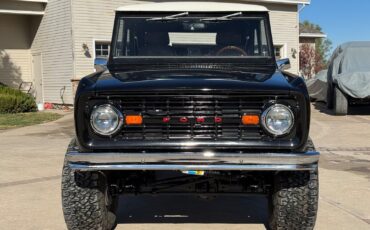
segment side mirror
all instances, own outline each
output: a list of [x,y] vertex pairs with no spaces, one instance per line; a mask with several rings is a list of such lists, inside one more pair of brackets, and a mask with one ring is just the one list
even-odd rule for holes
[[289,58],[285,58],[287,59],[281,59],[277,61],[277,67],[278,69],[284,71],[282,70],[286,70],[290,68],[291,68],[291,66]]

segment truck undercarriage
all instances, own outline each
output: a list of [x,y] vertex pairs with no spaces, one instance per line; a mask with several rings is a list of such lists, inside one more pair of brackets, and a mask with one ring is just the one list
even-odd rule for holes
[[104,173],[109,178],[111,194],[158,194],[186,194],[207,195],[226,194],[230,195],[234,194],[238,195],[251,194],[267,194],[270,190],[272,183],[271,179],[274,172],[236,172],[214,171],[188,171],[184,172],[174,171],[129,171],[125,172],[109,171]]

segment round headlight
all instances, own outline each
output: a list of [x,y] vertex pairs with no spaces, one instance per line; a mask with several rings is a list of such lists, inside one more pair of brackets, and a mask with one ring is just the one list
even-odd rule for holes
[[265,129],[272,134],[276,136],[278,136],[286,134],[290,131],[294,124],[294,117],[293,113],[287,106],[280,104],[276,104],[271,106],[264,111],[262,115],[262,123]]
[[93,110],[90,117],[90,122],[93,130],[97,133],[101,135],[107,135],[105,136],[111,135],[118,131],[122,125],[123,121],[123,117],[121,112],[116,108],[114,106],[107,104],[106,104],[95,107]]

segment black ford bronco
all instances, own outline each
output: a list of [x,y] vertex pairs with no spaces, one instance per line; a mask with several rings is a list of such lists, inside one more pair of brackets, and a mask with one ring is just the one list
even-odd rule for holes
[[94,229],[107,230],[115,228],[119,196],[127,194],[193,194],[202,196],[261,194],[267,196],[269,216],[268,224],[270,229],[314,229],[318,203],[318,154],[309,138],[310,110],[309,98],[304,80],[283,70],[289,65],[289,60],[275,61],[268,9],[260,6],[242,4],[174,2],[146,4],[119,8],[116,14],[108,71],[95,73],[82,79],[76,92],[75,105],[75,120],[76,136],[69,145],[64,164],[62,180],[62,200],[64,215],[68,229]]

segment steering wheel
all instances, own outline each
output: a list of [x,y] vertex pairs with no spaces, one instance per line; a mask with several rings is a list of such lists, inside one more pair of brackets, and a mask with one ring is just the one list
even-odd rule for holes
[[238,47],[234,46],[227,46],[219,50],[216,54],[218,56],[219,56],[223,53],[227,51],[236,51],[240,53],[242,57],[243,56],[247,56],[247,53],[242,49]]

